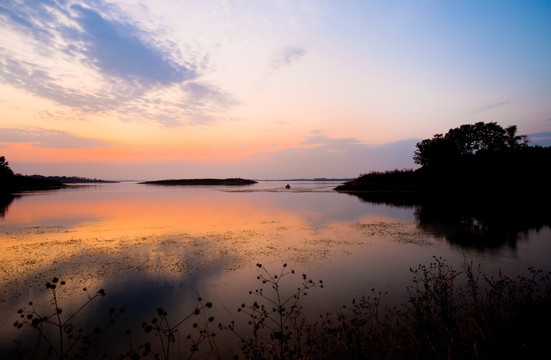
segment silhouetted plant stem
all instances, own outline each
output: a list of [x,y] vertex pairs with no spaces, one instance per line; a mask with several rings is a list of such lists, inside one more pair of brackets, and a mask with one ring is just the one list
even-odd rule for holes
[[[175,324],[171,325],[168,318],[168,313],[162,308],[157,308],[157,316],[152,319],[150,323],[143,323],[142,326],[147,334],[152,332],[158,337],[158,341],[161,351],[161,355],[163,359],[170,359],[172,352],[171,348],[172,344],[179,343],[180,335],[179,327],[192,318],[202,315],[201,320],[193,323],[193,328],[197,330],[197,335],[188,334],[186,338],[191,342],[189,353],[189,358],[193,357],[196,352],[199,351],[199,345],[206,340],[210,343],[210,352],[215,354],[219,353],[213,340],[214,333],[210,330],[209,323],[214,322],[214,317],[211,316],[207,318],[206,309],[213,307],[211,302],[204,303],[200,296],[198,297],[196,306],[194,310]],[[178,358],[182,356],[180,347],[178,349]]]
[[[60,287],[65,285],[65,281],[61,281],[55,276],[51,282],[46,282],[46,287],[51,293],[51,303],[54,309],[52,314],[48,316],[41,315],[35,308],[33,303],[29,302],[30,309],[23,308],[18,311],[22,320],[16,321],[14,324],[15,328],[30,327],[38,331],[38,343],[34,351],[38,356],[40,349],[40,341],[44,341],[47,345],[47,351],[59,359],[64,359],[77,356],[73,354],[83,354],[87,352],[89,348],[105,330],[108,326],[113,324],[117,316],[114,308],[110,308],[110,317],[108,322],[102,327],[97,327],[87,333],[82,329],[75,330],[72,321],[79,313],[95,299],[100,296],[105,296],[105,292],[101,288],[95,295],[90,296],[85,288],[83,291],[87,292],[88,299],[75,311],[64,320],[62,316],[62,311],[57,292]],[[57,339],[51,339],[45,328],[46,325],[51,326],[56,330],[57,335]],[[80,345],[80,349],[75,349],[76,345]],[[125,309],[121,309],[119,314],[123,313]],[[53,345],[55,340],[57,346]]]
[[[236,331],[234,321],[226,327],[237,335],[243,345],[242,350],[254,359],[264,358],[268,355],[280,359],[297,355],[301,350],[301,339],[302,333],[299,328],[304,325],[301,317],[302,309],[298,304],[301,298],[307,295],[309,289],[316,287],[323,287],[322,281],[315,282],[303,275],[302,286],[288,296],[283,295],[280,283],[282,279],[290,275],[295,274],[294,270],[288,270],[285,263],[280,272],[272,275],[267,269],[260,264],[256,264],[260,273],[256,278],[264,284],[268,284],[273,291],[269,293],[263,288],[258,288],[254,292],[250,290],[249,294],[257,296],[261,299],[248,306],[243,303],[238,311],[246,314],[249,318],[248,324],[252,326],[252,338]],[[260,335],[260,329],[268,329],[270,341]]]
[[[338,307],[334,314],[329,312],[312,323],[303,317],[300,301],[310,288],[323,286],[321,280],[316,282],[303,275],[301,285],[287,295],[288,288],[282,279],[295,274],[284,265],[280,273],[272,274],[259,263],[257,279],[270,288],[261,287],[249,292],[256,300],[251,305],[242,304],[238,311],[245,314],[249,324],[248,331],[237,327],[235,319],[225,326],[218,324],[221,331],[229,330],[241,343],[240,352],[231,350],[232,344],[228,344],[229,354],[220,353],[211,324],[215,319],[206,312],[213,305],[198,298],[195,309],[173,324],[165,310],[158,308],[156,315],[150,322],[142,325],[146,332],[156,336],[158,345],[155,351],[149,342],[134,348],[130,330],[127,331],[129,351],[119,359],[153,358],[157,359],[208,358],[225,359],[234,354],[250,359],[387,359],[486,359],[533,358],[544,351],[551,331],[548,325],[551,320],[551,274],[529,268],[529,275],[512,278],[500,272],[494,275],[483,275],[480,268],[465,260],[458,271],[443,259],[435,257],[433,262],[410,270],[413,275],[413,286],[408,287],[409,300],[400,307],[390,307],[383,301],[386,294],[372,289],[371,294],[352,301],[352,305]],[[31,302],[27,308],[18,310],[21,319],[13,324],[18,328],[28,326],[38,333],[38,342],[32,350],[32,358],[53,357],[59,359],[73,359],[85,357],[95,341],[118,316],[113,307],[107,323],[88,332],[81,329],[73,332],[72,321],[93,299],[106,294],[100,289],[64,321],[57,290],[63,283],[55,279],[47,283],[54,312],[47,316],[40,315]],[[186,336],[181,336],[183,325],[191,321],[194,329]],[[44,345],[48,353],[42,352]]]
[[[55,287],[52,291],[53,295],[53,300],[54,306],[56,310],[55,313],[57,318],[57,322],[56,326],[58,327],[59,335],[59,351],[60,359],[64,359],[65,357],[65,353],[63,347],[63,324],[61,318],[61,309],[58,304],[57,297],[57,293],[55,289]],[[54,282],[56,282],[56,278],[55,277]]]

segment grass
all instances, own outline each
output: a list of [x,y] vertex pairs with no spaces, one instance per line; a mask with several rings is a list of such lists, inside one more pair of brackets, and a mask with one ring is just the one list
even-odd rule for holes
[[[172,321],[166,311],[159,308],[151,320],[143,323],[141,330],[152,340],[135,346],[132,340],[133,331],[127,330],[128,350],[120,354],[103,353],[103,358],[118,359],[181,359],[198,358],[221,359],[494,359],[532,358],[545,352],[551,329],[548,324],[551,319],[551,274],[529,268],[529,275],[512,278],[500,273],[484,275],[479,266],[465,260],[459,269],[454,268],[441,258],[434,258],[433,262],[410,269],[413,279],[408,289],[408,300],[398,306],[390,306],[385,301],[386,294],[372,289],[370,294],[352,301],[314,319],[306,319],[303,315],[301,300],[313,291],[319,296],[324,281],[314,281],[303,273],[300,287],[291,289],[284,285],[288,277],[299,276],[285,265],[275,274],[258,263],[258,280],[261,285],[248,293],[252,300],[239,306],[237,317],[227,324],[217,323],[208,313],[213,304],[199,298],[195,308],[182,318]],[[103,289],[92,295],[86,291],[87,296],[81,307],[65,317],[59,301],[58,292],[64,283],[56,279],[46,284],[51,294],[52,312],[46,315],[40,314],[31,305],[19,311],[19,320],[14,323],[15,328],[31,328],[39,341],[20,346],[12,355],[18,358],[40,358],[67,359],[96,358],[100,355],[92,350],[101,342],[106,328],[113,324],[123,311],[110,310],[103,326],[88,330],[74,328],[73,321],[90,303],[105,295]],[[230,337],[230,342],[218,343],[220,333]],[[183,323],[192,325],[193,332],[184,333]]]
[[335,190],[347,192],[362,191],[419,191],[424,189],[423,179],[418,171],[407,169],[400,170],[396,169],[395,170],[382,172],[374,171],[365,174],[361,174],[358,178],[347,182],[335,188]]

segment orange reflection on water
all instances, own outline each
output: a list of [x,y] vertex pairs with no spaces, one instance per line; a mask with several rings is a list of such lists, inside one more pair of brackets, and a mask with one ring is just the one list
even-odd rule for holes
[[[129,184],[115,184],[91,188],[73,188],[19,197],[9,207],[7,216],[0,220],[0,285],[5,291],[0,294],[0,311],[11,312],[30,298],[32,292],[43,288],[44,282],[56,276],[68,282],[66,294],[80,294],[82,289],[117,288],[112,282],[133,280],[157,283],[170,282],[177,284],[183,279],[200,277],[202,289],[211,289],[210,282],[217,284],[216,291],[231,292],[225,283],[235,283],[227,279],[241,276],[254,279],[255,264],[259,262],[275,270],[285,262],[297,267],[321,266],[332,262],[336,268],[351,261],[357,262],[359,267],[382,263],[381,252],[392,253],[399,247],[390,240],[408,234],[408,239],[415,230],[413,222],[404,224],[370,212],[362,213],[363,205],[352,198],[335,193],[281,193],[269,191],[249,191],[231,192],[202,188],[168,188]],[[339,278],[336,283],[345,283]]]
[[117,192],[109,193],[78,191],[22,197],[10,207],[8,221],[3,224],[0,240],[2,284],[43,273],[46,279],[52,274],[68,274],[82,278],[105,278],[137,271],[168,274],[187,273],[216,264],[238,269],[244,260],[249,260],[272,254],[300,257],[316,256],[316,250],[306,248],[315,246],[319,248],[319,241],[311,240],[327,235],[305,222],[304,211],[288,211],[264,202],[259,198],[241,194],[210,191],[153,190],[137,195],[133,192]]
[[84,229],[90,228],[93,233],[99,232],[104,233],[124,229],[130,235],[135,235],[146,229],[163,229],[167,232],[201,233],[216,228],[231,230],[267,221],[284,217],[286,221],[295,216],[288,213],[247,201],[238,201],[234,198],[209,196],[197,196],[191,193],[191,196],[174,198],[166,197],[155,199],[151,197],[141,198],[136,198],[120,196],[113,200],[88,198],[64,199],[53,202],[48,197],[27,202],[23,201],[10,209],[10,224],[15,224],[21,226],[32,226],[63,227],[63,231],[79,229],[79,233],[83,234]]

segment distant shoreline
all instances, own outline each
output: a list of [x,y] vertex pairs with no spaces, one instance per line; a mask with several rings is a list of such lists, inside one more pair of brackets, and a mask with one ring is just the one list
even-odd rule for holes
[[65,184],[83,184],[90,183],[88,184],[105,183],[118,183],[119,181],[110,180],[106,180],[94,178],[87,178],[75,176],[52,176],[34,175],[26,176],[26,177],[35,179],[44,180],[51,180],[59,182]]
[[351,181],[355,179],[356,178],[299,178],[295,179],[260,179],[256,180],[259,181],[274,182],[279,181],[286,182],[284,181],[291,182],[309,181],[320,182],[327,181],[331,182],[342,181],[342,182]]

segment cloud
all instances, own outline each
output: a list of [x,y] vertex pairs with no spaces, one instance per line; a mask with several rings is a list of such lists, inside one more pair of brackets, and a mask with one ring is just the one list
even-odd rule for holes
[[209,124],[226,119],[220,110],[237,105],[238,101],[230,94],[214,85],[196,81],[189,81],[182,84],[176,84],[172,86],[152,90],[146,95],[136,99],[131,97],[131,92],[125,103],[119,107],[119,112],[123,114],[120,118],[126,121],[154,121],[168,127],[197,124]]
[[[146,33],[130,24],[108,18],[92,8],[87,8],[80,5],[70,5],[65,1],[53,2],[43,1],[15,3],[10,7],[3,7],[0,13],[15,26],[29,35],[46,47],[51,43],[50,50],[61,50],[69,55],[84,55],[89,64],[93,64],[102,73],[130,82],[136,81],[143,85],[150,86],[158,84],[166,85],[195,78],[197,75],[192,68],[177,64],[169,59],[171,54],[145,41]],[[100,8],[108,9],[100,2],[93,2]],[[55,49],[56,45],[62,49]],[[110,7],[111,11],[117,11]]]
[[[155,35],[135,26],[119,8],[99,0],[80,5],[64,0],[54,1],[41,0],[8,3],[0,8],[0,31],[10,35],[11,46],[0,44],[0,80],[38,96],[86,113],[114,111],[127,120],[154,121],[167,126],[176,126],[214,121],[223,118],[224,111],[237,103],[233,96],[214,85],[200,80],[201,75],[198,69],[205,69],[208,55],[198,56],[197,52],[187,56],[167,46],[167,42],[155,40]],[[195,65],[193,59],[200,59]]]
[[298,144],[301,145],[314,145],[335,146],[362,144],[359,140],[354,138],[330,138],[322,134],[318,131],[312,131],[310,136]]
[[471,112],[471,114],[476,114],[490,110],[492,110],[500,107],[505,106],[511,103],[510,99],[506,101],[504,101],[486,106],[482,107]]
[[82,29],[82,32],[66,31],[65,35],[75,42],[83,41],[85,45],[83,51],[91,62],[103,72],[130,82],[137,81],[143,85],[154,85],[158,84],[167,85],[192,79],[197,76],[194,70],[170,61],[166,58],[168,54],[157,48],[139,39],[140,31],[132,25],[107,19],[94,10],[77,5],[71,7],[77,15],[74,19]]
[[551,138],[551,131],[546,131],[548,132],[540,132],[536,133],[528,134],[529,137],[538,138]]
[[302,47],[285,47],[274,54],[272,58],[270,67],[272,71],[277,71],[284,67],[290,66],[298,62],[301,58],[305,56],[306,50]]
[[112,145],[107,142],[95,139],[81,137],[62,131],[50,130],[39,128],[16,129],[14,128],[0,128],[0,142],[9,143],[28,143],[35,147],[42,148],[67,149],[91,149],[108,147]]
[[31,32],[34,38],[44,42],[54,40],[55,36],[49,27],[40,26],[46,22],[51,22],[55,21],[54,14],[56,12],[50,11],[46,11],[51,7],[56,5],[53,1],[41,0],[43,1],[27,2],[14,1],[12,2],[3,2],[2,7],[0,7],[0,15],[21,29],[27,30]]
[[551,146],[551,131],[547,131],[549,132],[541,132],[529,134],[527,136],[530,141],[536,145],[542,146],[545,147]]
[[287,126],[291,125],[291,123],[287,121],[279,120],[273,120],[272,122],[278,125]]
[[201,106],[205,104],[216,104],[223,107],[232,106],[238,104],[237,100],[235,100],[231,94],[227,93],[213,85],[209,85],[197,82],[187,82],[181,86],[182,90],[188,96],[184,106],[188,107],[192,105],[197,106]]
[[381,171],[416,167],[412,159],[413,153],[418,139],[409,139],[383,144],[367,144],[356,138],[333,138],[320,134],[313,134],[306,137],[298,146],[275,152],[265,152],[256,154],[256,158],[262,159],[263,165],[257,165],[256,169],[261,174],[254,174],[258,178],[328,177],[354,177],[370,171]]
[[110,109],[116,106],[107,97],[90,94],[85,94],[76,89],[65,87],[57,83],[56,80],[52,75],[35,64],[18,60],[6,55],[3,61],[0,61],[0,77],[12,85],[23,89],[40,97],[52,100],[59,104],[75,108],[87,112],[93,112]]
[[[412,157],[415,145],[420,139],[408,139],[382,144],[366,144],[355,138],[338,138],[324,137],[324,143],[316,146],[307,146],[299,145],[281,150],[259,152],[249,157],[229,161],[223,160],[211,162],[189,161],[159,161],[148,164],[138,163],[90,163],[86,162],[46,164],[12,162],[14,171],[23,173],[60,174],[68,173],[80,176],[110,179],[143,179],[176,178],[191,174],[197,177],[246,177],[256,179],[278,179],[328,177],[334,178],[355,177],[363,173],[417,167],[413,162]],[[26,136],[20,140],[29,141],[30,136]],[[303,143],[311,142],[307,136]],[[1,135],[6,129],[0,129]],[[0,147],[4,140],[0,139]]]

